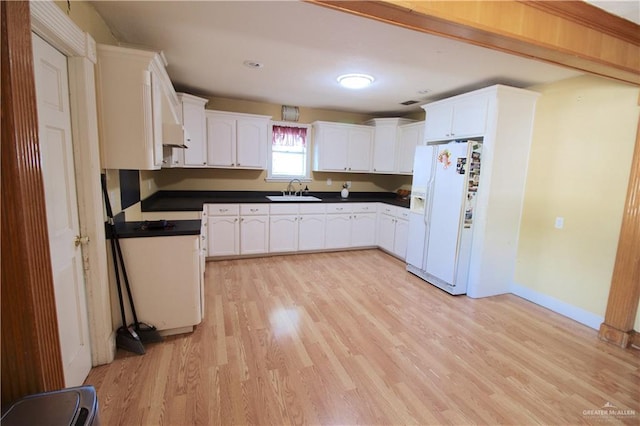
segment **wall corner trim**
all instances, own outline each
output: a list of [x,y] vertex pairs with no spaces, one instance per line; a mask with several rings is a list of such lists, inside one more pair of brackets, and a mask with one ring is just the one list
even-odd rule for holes
[[554,312],[574,320],[595,330],[599,330],[601,325],[605,318],[555,298],[515,283],[511,284],[511,293],[524,299],[544,307]]

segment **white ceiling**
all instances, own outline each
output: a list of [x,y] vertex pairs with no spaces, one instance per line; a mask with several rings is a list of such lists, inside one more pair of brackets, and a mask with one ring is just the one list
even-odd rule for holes
[[[233,98],[288,105],[367,113],[383,116],[399,115],[418,110],[420,105],[428,101],[497,83],[523,87],[556,81],[581,74],[576,71],[398,27],[311,4],[294,1],[123,1],[91,1],[121,43],[163,51],[169,63],[167,70],[177,89],[199,95]],[[371,87],[357,91],[340,88],[336,82],[337,75],[352,72],[366,72],[377,78]],[[263,68],[253,69],[242,65],[247,60],[262,63]],[[404,106],[399,103],[410,100],[419,101],[414,106]]]
[[640,0],[585,0],[589,3],[606,11],[611,14],[616,15],[630,21],[640,25]]

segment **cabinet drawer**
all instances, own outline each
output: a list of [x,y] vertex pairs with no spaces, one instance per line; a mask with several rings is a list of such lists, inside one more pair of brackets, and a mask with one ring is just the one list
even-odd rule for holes
[[352,210],[352,204],[345,204],[333,203],[331,204],[327,204],[326,209],[326,213],[329,214],[350,213]]
[[408,220],[409,218],[409,209],[400,207],[396,209],[396,217],[400,219],[403,219]]
[[326,206],[325,204],[315,203],[310,203],[308,204],[299,204],[299,213],[302,214],[324,214],[326,211]]
[[378,209],[377,208],[377,203],[356,203],[358,204],[353,204],[352,211],[354,213],[376,213]]
[[270,213],[273,215],[279,215],[298,214],[298,204],[288,203],[281,204],[270,204]]
[[245,215],[269,215],[269,204],[240,204],[240,214],[244,216]]
[[394,206],[383,204],[381,204],[380,207],[380,213],[389,215],[394,216],[396,215],[396,207]]
[[237,216],[239,213],[239,204],[208,204],[207,209],[208,215],[213,216]]

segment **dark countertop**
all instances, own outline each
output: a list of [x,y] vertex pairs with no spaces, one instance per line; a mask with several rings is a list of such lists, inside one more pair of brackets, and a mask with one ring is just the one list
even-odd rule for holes
[[[144,229],[143,225],[147,222],[136,221],[126,222],[116,222],[116,231],[119,238],[134,238],[149,237],[172,236],[200,235],[201,229],[201,220],[171,220],[167,222],[167,227],[163,229]],[[106,224],[106,236],[108,240],[111,236],[110,227]]]
[[[265,197],[269,195],[283,195],[279,192],[241,191],[159,191],[141,202],[141,212],[182,211],[203,211],[203,204],[228,203],[236,204],[243,203],[288,203],[280,201],[274,202]],[[322,203],[363,202],[379,202],[404,207],[409,207],[409,200],[402,200],[397,198],[397,194],[389,192],[352,192],[347,199],[341,198],[339,192],[311,192],[308,194],[320,198]]]

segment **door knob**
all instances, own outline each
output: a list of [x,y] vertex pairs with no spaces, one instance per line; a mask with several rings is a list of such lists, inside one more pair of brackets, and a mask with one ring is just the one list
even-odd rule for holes
[[77,247],[82,244],[87,244],[89,241],[89,237],[87,236],[76,235],[74,239],[74,243],[75,247]]

